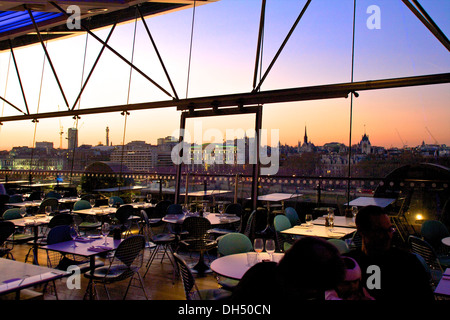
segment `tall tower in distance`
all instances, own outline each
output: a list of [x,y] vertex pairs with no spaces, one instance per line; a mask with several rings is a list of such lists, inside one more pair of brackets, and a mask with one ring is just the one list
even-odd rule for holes
[[106,130],[106,146],[109,146],[109,128],[107,125]]
[[68,148],[69,150],[73,150],[78,147],[78,129],[76,128],[69,128],[68,131]]

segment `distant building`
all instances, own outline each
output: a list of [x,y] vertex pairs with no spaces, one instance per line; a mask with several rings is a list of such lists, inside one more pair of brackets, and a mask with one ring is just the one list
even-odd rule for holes
[[299,141],[298,146],[298,153],[311,152],[315,151],[316,149],[315,145],[309,141],[308,142],[307,129],[305,125],[305,130],[303,143],[302,145]]
[[359,148],[361,153],[367,155],[372,153],[371,144],[368,136],[367,136],[365,132],[359,144]]
[[122,163],[128,167],[130,171],[139,172],[146,172],[155,167],[156,167],[158,158],[156,146],[148,144],[143,141],[133,141],[121,147],[121,145],[115,149],[111,154],[111,161],[117,163]]
[[68,150],[73,150],[78,147],[78,129],[76,128],[69,128],[68,131]]

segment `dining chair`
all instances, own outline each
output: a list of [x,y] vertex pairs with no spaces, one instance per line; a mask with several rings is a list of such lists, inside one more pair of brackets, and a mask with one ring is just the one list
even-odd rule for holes
[[121,233],[126,237],[130,235],[131,235],[131,222],[129,219],[132,215],[134,211],[134,210],[133,206],[128,204],[129,205],[123,205],[118,208],[114,214],[113,223],[120,228]]
[[188,251],[195,252],[199,252],[200,256],[199,258],[199,262],[203,263],[204,259],[204,253],[216,248],[217,244],[217,240],[211,239],[209,232],[208,232],[211,228],[211,224],[209,220],[204,217],[195,216],[185,217],[182,226],[184,233],[184,237],[179,243],[179,248],[183,248]]
[[15,230],[15,226],[12,222],[8,221],[0,221],[0,256],[1,258],[5,257],[14,260],[14,255],[10,252],[12,251],[14,246],[13,242],[7,240],[14,234]]
[[[249,238],[245,234],[234,232],[236,233],[229,233],[218,238],[218,254],[222,256],[226,256],[232,254],[245,253],[249,252],[253,250],[253,245]],[[219,285],[226,290],[233,290],[239,282],[239,280],[229,278],[221,276],[216,277]]]
[[450,266],[450,257],[442,257],[440,258],[431,245],[427,241],[416,236],[412,235],[408,237],[408,241],[409,247],[411,252],[419,255],[423,258],[429,267],[431,271],[432,277],[434,282],[438,282],[442,276],[443,271]]
[[[70,254],[64,254],[57,251],[51,250],[46,250],[47,258],[47,266],[50,268],[66,271],[69,266],[76,265],[79,269],[81,273],[87,272],[90,268],[90,263],[89,259],[76,255]],[[48,233],[46,240],[46,244],[49,245],[73,240],[70,234],[70,225],[63,225],[53,226]],[[55,281],[52,281],[50,290],[47,283],[44,288],[44,292],[48,292],[54,295],[58,300],[58,296]],[[95,267],[99,267],[104,266],[104,262],[98,259],[95,259]]]
[[110,202],[112,200],[113,202],[112,206],[117,207],[118,207],[124,204],[124,200],[121,197],[117,196],[111,196],[109,199]]
[[144,235],[134,235],[125,239],[119,244],[109,265],[103,267],[97,268],[92,272],[90,270],[83,275],[90,280],[85,296],[92,288],[89,286],[93,286],[95,294],[98,298],[96,287],[97,282],[103,284],[106,293],[109,301],[111,299],[110,294],[107,288],[107,285],[125,280],[130,278],[123,299],[125,300],[133,280],[137,276],[141,288],[147,301],[148,298],[142,278],[139,271],[143,263],[143,253],[146,241]]
[[289,220],[292,226],[298,225],[300,221],[297,211],[292,207],[286,207],[284,211],[285,215]]
[[[30,234],[26,232],[26,228],[20,227],[15,227],[15,231],[12,237],[11,241],[15,243],[23,243],[31,240],[34,239],[34,235],[30,233]],[[22,217],[20,213],[20,209],[18,208],[10,208],[5,211],[2,216],[3,220],[10,220],[21,219]]]
[[349,252],[350,252],[350,250],[347,243],[344,240],[340,239],[331,238],[326,240],[331,243],[339,250],[340,254],[345,254]]
[[174,258],[178,267],[178,269],[183,285],[185,293],[186,300],[225,300],[231,296],[231,292],[220,288],[216,289],[205,289],[199,290],[194,277],[190,269],[183,258],[178,254],[174,252]]
[[88,200],[78,200],[74,205],[72,211],[72,213],[74,217],[74,219],[78,226],[80,231],[85,231],[83,232],[88,233],[90,231],[97,230],[101,227],[101,223],[98,221],[96,217],[92,215],[88,215],[78,214],[76,211],[80,210],[91,209],[92,207]]
[[45,214],[45,209],[47,206],[51,206],[52,210],[52,213],[57,210],[58,210],[59,206],[59,204],[58,199],[54,198],[47,198],[43,200],[39,206],[38,211],[37,209],[37,214]]
[[284,215],[277,215],[274,219],[275,237],[278,250],[284,252],[288,250],[292,245],[295,241],[295,238],[291,235],[280,233],[283,231],[292,227],[291,224],[290,220]]
[[440,255],[449,253],[449,247],[444,245],[441,241],[443,238],[450,237],[450,233],[446,226],[441,221],[437,220],[427,220],[422,223],[420,233],[424,240],[426,240],[434,249]]
[[[150,250],[150,255],[146,265],[146,270],[143,279],[146,276],[153,261],[158,253],[163,249],[161,260],[161,264],[166,256],[172,265],[174,272],[174,278],[176,271],[176,266],[175,261],[172,260],[173,254],[173,250],[172,246],[175,246],[177,240],[175,235],[170,233],[164,233],[154,234],[149,220],[145,210],[141,210],[141,214],[143,217],[144,222],[143,233],[146,239],[147,245],[146,245]],[[154,243],[154,246],[150,245]]]

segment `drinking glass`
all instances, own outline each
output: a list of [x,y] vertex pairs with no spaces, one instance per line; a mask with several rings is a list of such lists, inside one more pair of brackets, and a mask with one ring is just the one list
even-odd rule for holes
[[185,216],[189,213],[189,210],[188,205],[183,205],[182,207],[182,211]]
[[224,205],[222,204],[218,204],[218,210],[220,215],[222,215],[224,211]]
[[52,207],[50,206],[46,206],[45,209],[45,213],[47,216],[51,216],[50,215],[52,212]]
[[328,230],[332,232],[334,227],[334,213],[332,209],[330,209],[329,208],[328,213],[329,228]]
[[108,203],[108,204],[110,208],[113,207],[114,203],[114,199],[113,198],[109,198]]
[[21,207],[19,210],[19,212],[22,217],[23,219],[27,213],[26,207]]
[[358,212],[358,208],[357,206],[353,206],[352,208],[353,222],[354,224],[356,216]]
[[273,254],[275,251],[275,241],[272,239],[267,239],[265,244],[266,252],[269,253],[270,259],[272,262],[273,258]]
[[306,214],[305,217],[305,221],[308,228],[307,232],[311,232],[310,228],[313,226],[312,222],[313,218],[312,214]]
[[263,251],[264,247],[263,239],[259,238],[256,238],[254,241],[254,251],[257,252],[257,258],[259,257],[259,253],[261,253]]
[[152,198],[152,194],[148,193],[146,196],[148,204],[149,203],[151,203]]
[[92,209],[92,211],[95,206],[95,201],[96,203],[95,199],[90,199],[89,201]]
[[135,203],[137,199],[137,197],[134,193],[133,195],[132,193],[131,198],[132,203]]
[[72,238],[73,242],[74,240],[73,246],[74,248],[78,246],[77,245],[75,241],[75,240],[78,236],[79,235],[78,232],[78,228],[76,224],[75,224],[71,226],[70,230],[70,234]]
[[109,233],[110,229],[110,225],[108,223],[104,223],[102,226],[101,231],[102,231],[102,235],[103,235],[105,239],[103,244],[106,245],[108,244],[107,240],[107,236]]

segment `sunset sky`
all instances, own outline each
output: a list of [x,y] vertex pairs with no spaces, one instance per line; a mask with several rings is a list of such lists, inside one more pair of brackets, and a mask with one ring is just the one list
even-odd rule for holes
[[[252,88],[261,0],[222,0],[196,8],[195,16],[192,55],[188,85],[188,69],[193,9],[188,9],[146,19],[153,36],[180,98],[249,92]],[[357,0],[354,81],[372,80],[450,72],[450,53],[400,0]],[[263,85],[261,91],[277,89],[350,82],[351,72],[353,0],[313,0]],[[358,143],[365,131],[369,136],[372,145],[388,147],[417,146],[423,142],[450,145],[450,84],[362,92],[353,102],[353,128],[352,143]],[[316,145],[332,142],[349,143],[349,122],[350,98],[264,105],[262,126],[268,130],[278,130],[281,144],[295,145],[302,140],[306,125],[309,139]],[[112,114],[82,116],[79,122],[79,144],[105,144],[105,128],[110,127],[110,141],[115,145],[141,139],[155,145],[158,138],[174,134],[180,123],[180,112],[173,108],[167,109],[134,111],[128,116],[124,135],[125,116]],[[80,108],[86,108],[171,99],[134,71],[130,74],[130,67],[106,49],[81,99]],[[48,63],[45,64],[40,99],[39,94],[44,61],[44,52],[40,44],[15,51],[31,113],[67,110]],[[70,104],[74,101],[81,87],[86,35],[48,43],[48,50]],[[267,0],[263,56],[264,72],[305,4],[305,0]],[[138,22],[133,62],[169,92],[170,87],[155,54],[142,23]],[[31,121],[4,122],[0,129],[0,150],[8,150],[15,146],[32,146],[35,128]],[[25,110],[12,62],[7,73],[10,55],[8,51],[0,53],[0,95]],[[36,128],[35,141],[53,141],[55,149],[60,147],[60,127],[67,134],[68,128],[74,126],[74,119],[67,118],[41,119]],[[233,116],[201,119],[203,132],[209,128],[217,128],[225,134],[226,129],[254,129],[254,116]],[[450,38],[450,0],[419,0],[422,5],[445,34]],[[134,22],[116,28],[109,44],[131,60],[134,26]],[[87,54],[84,76],[88,73],[102,45],[90,36],[87,41]],[[366,12],[371,4],[380,7],[381,28],[371,30],[365,25],[371,14]],[[0,102],[0,116],[19,114],[14,108]],[[104,40],[109,32],[109,28],[96,32]],[[194,131],[194,120],[188,120],[187,130]],[[63,138],[63,148],[67,148],[67,140]]]

